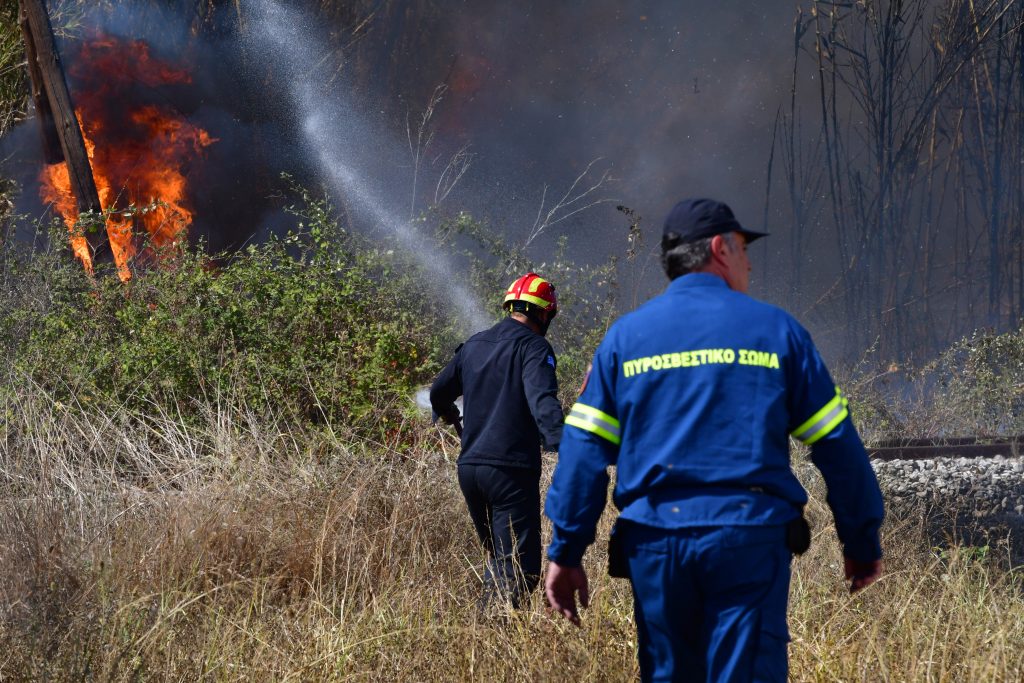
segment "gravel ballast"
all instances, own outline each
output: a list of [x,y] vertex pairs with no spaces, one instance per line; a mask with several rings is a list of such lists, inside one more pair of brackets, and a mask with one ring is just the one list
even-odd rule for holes
[[950,457],[921,460],[871,461],[877,475],[891,515],[903,510],[920,509],[928,511],[933,523],[932,535],[972,545],[984,545],[1008,539],[1015,550],[1015,562],[1024,562],[1024,547],[1016,549],[1024,538],[1024,459],[997,456],[989,458]]

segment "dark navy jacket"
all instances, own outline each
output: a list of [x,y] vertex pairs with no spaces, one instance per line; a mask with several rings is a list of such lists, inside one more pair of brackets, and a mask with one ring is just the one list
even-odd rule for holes
[[878,483],[847,410],[847,401],[832,380],[807,331],[785,311],[729,289],[722,278],[700,272],[675,279],[663,294],[615,322],[597,349],[585,388],[567,418],[558,462],[547,497],[546,512],[555,527],[548,557],[561,564],[577,566],[587,545],[593,541],[596,523],[605,506],[609,465],[617,465],[614,502],[624,519],[659,528],[729,525],[779,525],[797,516],[808,497],[790,468],[789,436],[811,446],[812,460],[824,475],[838,534],[848,557],[866,562],[881,557],[878,532],[884,509]]
[[558,450],[564,414],[557,396],[556,361],[552,348],[545,338],[512,318],[506,318],[489,329],[475,334],[457,348],[453,358],[437,377],[430,390],[430,401],[435,412],[443,414],[456,398],[463,396],[463,422],[462,451],[457,464],[487,464],[541,470],[540,443],[549,450]]

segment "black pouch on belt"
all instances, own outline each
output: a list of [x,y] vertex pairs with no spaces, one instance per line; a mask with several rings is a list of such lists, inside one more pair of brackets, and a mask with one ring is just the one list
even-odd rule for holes
[[613,578],[629,578],[628,565],[626,554],[623,548],[621,531],[619,527],[622,522],[616,521],[611,530],[608,543],[608,575]]
[[799,516],[786,523],[786,544],[788,549],[795,555],[801,555],[809,549],[811,542],[811,528],[801,509]]

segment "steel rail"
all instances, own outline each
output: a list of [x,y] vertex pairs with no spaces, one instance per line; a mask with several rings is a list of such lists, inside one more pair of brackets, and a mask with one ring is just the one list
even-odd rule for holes
[[992,438],[978,437],[963,437],[939,439],[893,439],[882,441],[875,445],[867,448],[869,457],[878,460],[952,458],[977,458],[1001,456],[1006,457],[1024,457],[1024,435],[1009,437]]

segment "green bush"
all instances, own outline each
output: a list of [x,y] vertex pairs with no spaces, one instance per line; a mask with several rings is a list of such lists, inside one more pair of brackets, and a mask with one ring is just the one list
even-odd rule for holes
[[960,434],[992,436],[1024,434],[1024,326],[1018,330],[1000,334],[984,331],[978,331],[956,343],[922,372],[928,394],[934,396],[931,408],[937,431],[947,434]]
[[1024,433],[1024,328],[1008,332],[977,331],[955,343],[930,362],[920,367],[900,367],[895,364],[880,365],[872,359],[872,348],[855,367],[837,372],[837,379],[851,400],[851,408],[857,424],[867,441],[976,436],[985,437],[1002,437]]
[[18,3],[9,2],[0,5],[0,136],[5,135],[19,120],[24,119],[28,96],[27,79],[24,66],[25,54],[20,27],[18,23]]
[[297,228],[280,238],[214,259],[199,246],[155,260],[160,263],[124,283],[111,276],[92,279],[62,250],[7,258],[7,280],[13,283],[0,333],[16,370],[44,388],[54,399],[73,405],[110,401],[141,408],[156,404],[189,415],[212,403],[227,403],[259,413],[271,413],[317,423],[343,424],[368,437],[390,439],[406,418],[414,388],[432,377],[439,367],[441,349],[451,347],[451,322],[417,296],[417,269],[394,251],[378,248],[338,228],[327,204],[306,194],[296,208]]
[[[452,300],[450,279],[428,273],[409,254],[409,244],[393,244],[378,234],[371,240],[341,228],[328,202],[293,186],[295,226],[289,233],[231,254],[210,254],[200,245],[136,260],[134,278],[123,284],[109,271],[93,278],[69,255],[66,228],[55,220],[45,250],[4,239],[0,254],[0,345],[16,375],[39,386],[54,402],[102,411],[109,404],[135,411],[165,410],[187,419],[203,417],[216,404],[316,424],[348,427],[358,435],[398,446],[416,438],[405,426],[425,423],[425,415],[414,416],[411,397],[418,386],[429,383],[467,333],[460,314],[468,302]],[[448,252],[466,268],[453,276],[498,320],[506,284],[531,269],[557,284],[561,309],[549,335],[558,355],[563,405],[571,405],[597,343],[616,313],[618,263],[613,259],[597,267],[577,265],[566,256],[566,239],[560,240],[544,261],[536,261],[483,222],[463,213],[435,222],[440,226],[431,247]],[[19,391],[16,383],[0,391]]]

